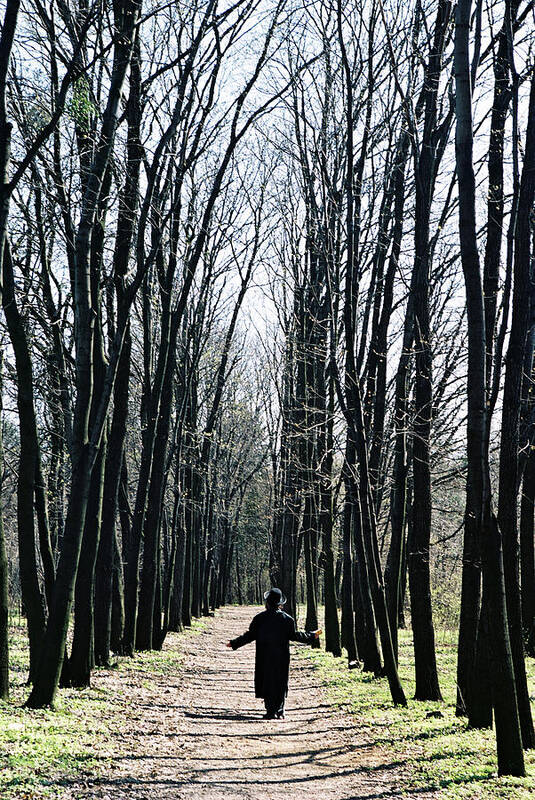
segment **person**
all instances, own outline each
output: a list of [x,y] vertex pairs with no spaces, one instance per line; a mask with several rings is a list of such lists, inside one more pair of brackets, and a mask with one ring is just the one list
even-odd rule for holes
[[255,675],[255,696],[264,699],[265,709],[264,719],[284,719],[284,708],[288,687],[290,654],[289,641],[311,644],[321,635],[321,630],[309,632],[297,630],[294,619],[282,610],[286,600],[279,588],[271,588],[264,596],[266,610],[256,615],[253,619],[247,632],[228,642],[226,646],[235,650],[253,641],[256,641]]

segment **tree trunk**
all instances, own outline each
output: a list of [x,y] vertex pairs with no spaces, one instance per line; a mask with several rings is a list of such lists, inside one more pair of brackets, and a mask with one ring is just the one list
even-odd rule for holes
[[[408,567],[416,677],[415,700],[441,700],[436,661],[430,578],[431,488],[430,457],[430,442],[433,407],[432,384],[432,358],[430,338],[428,244],[429,236],[429,208],[427,198],[421,196],[423,190],[416,188],[416,203],[423,207],[416,211],[416,225],[415,229],[416,251],[414,273],[415,349],[415,412],[413,446],[413,533],[408,554]],[[420,175],[416,185],[425,183]],[[427,163],[425,169],[431,169],[431,165]]]
[[349,440],[349,431],[346,447],[346,460],[344,466],[344,473],[345,495],[342,527],[343,551],[343,560],[341,598],[341,644],[346,649],[348,661],[350,663],[358,660],[358,655],[355,634],[355,618],[353,580],[353,560],[352,551],[354,502],[353,489],[353,483],[349,471],[354,468],[354,449]]
[[236,550],[236,576],[237,586],[238,604],[241,605],[243,604],[243,596],[241,584],[241,575],[239,559],[239,553],[237,548]]
[[403,349],[396,374],[394,419],[395,431],[395,446],[391,501],[391,538],[384,575],[386,596],[395,658],[397,663],[398,657],[398,620],[400,612],[401,580],[407,509],[407,478],[408,472],[407,439],[408,416],[407,411],[408,399],[407,392],[408,372],[413,325],[412,302],[410,297],[406,315]]
[[9,185],[9,170],[11,151],[11,137],[13,125],[8,121],[7,114],[6,93],[11,56],[18,20],[18,15],[20,7],[20,0],[6,0],[5,9],[0,38],[0,300],[3,304],[3,265],[11,192]]
[[174,631],[179,631],[183,630],[182,612],[186,547],[186,538],[183,525],[179,522],[176,531],[175,535],[177,539],[175,560],[173,574],[171,593],[169,619],[169,630]]
[[471,667],[469,691],[470,698],[468,722],[470,728],[491,728],[493,720],[492,685],[490,672],[491,656],[489,649],[489,632],[486,622],[488,618],[488,599],[483,596],[477,631],[477,637],[474,647],[474,660]]
[[110,632],[110,649],[115,653],[123,655],[122,647],[124,623],[124,590],[122,560],[116,530],[113,530],[113,557],[112,590],[111,625]]
[[[490,406],[487,413],[486,426],[487,448],[494,404],[494,383],[498,388],[501,365],[501,357],[498,352],[494,361],[494,349],[497,301],[499,286],[504,214],[504,145],[507,110],[511,100],[511,93],[509,85],[508,23],[506,19],[498,35],[498,44],[493,62],[494,76],[494,88],[488,157],[488,179],[487,232],[483,275],[486,351],[486,383]],[[470,687],[477,684],[477,676],[472,679],[476,654],[475,647],[481,603],[481,560],[477,538],[477,511],[474,507],[474,499],[471,490],[467,496],[463,553],[462,589],[457,671],[457,691],[456,714],[460,716],[467,713],[470,706]],[[517,0],[511,5],[511,15],[516,14]]]
[[169,345],[169,352],[163,384],[153,451],[151,475],[148,496],[147,510],[144,518],[143,555],[136,634],[136,649],[141,650],[153,649],[153,616],[156,593],[158,554],[158,545],[160,538],[160,528],[167,455],[167,447],[170,427],[172,394],[176,357],[175,358],[176,343],[173,339]]
[[[0,503],[0,700],[8,701],[9,695],[9,580],[3,521],[3,507]],[[3,440],[3,353],[0,353],[0,475],[4,475]],[[0,481],[0,497],[2,494],[2,481]]]
[[[535,503],[535,455],[532,448],[525,467],[523,478],[521,502],[520,531],[521,563],[522,618],[525,638],[529,644],[532,638],[530,635],[535,624],[535,562],[534,541],[535,529],[534,525]],[[535,652],[532,648],[527,650],[529,656],[534,656]]]
[[45,607],[38,579],[34,514],[35,477],[38,473],[39,445],[33,396],[34,388],[32,365],[25,327],[16,302],[13,266],[8,239],[4,243],[3,270],[3,290],[2,301],[7,325],[14,353],[17,376],[17,402],[19,418],[20,446],[17,483],[17,521],[20,579],[23,605],[27,620],[30,654],[29,683],[34,681],[45,628]]
[[330,487],[323,487],[322,492],[322,518],[321,522],[323,538],[324,570],[325,631],[325,649],[337,657],[341,656],[340,626],[338,617],[334,563],[333,542],[333,522],[332,499]]
[[476,522],[476,540],[481,542],[484,588],[484,595],[488,600],[485,623],[487,627],[496,729],[499,774],[525,775],[525,771],[506,609],[500,532],[491,507],[491,492],[486,433],[486,342],[484,309],[476,230],[475,199],[475,178],[473,166],[473,141],[469,41],[471,0],[459,0],[456,11],[454,65],[456,80],[456,159],[459,190],[459,223],[462,267],[465,279],[468,319],[468,418],[467,449],[468,461],[467,492],[475,501],[469,506],[467,498],[467,513],[473,514]]
[[[160,424],[162,391],[169,353],[169,343],[172,338],[171,323],[170,292],[163,294],[161,318],[160,346],[154,378],[151,386],[147,361],[150,357],[146,347],[144,354],[146,373],[144,390],[147,408],[142,439],[142,448],[132,523],[126,558],[125,583],[125,621],[124,646],[126,654],[133,655],[136,645],[139,603],[140,563],[141,546],[145,529],[149,492],[151,484],[153,488],[152,502],[157,486],[151,482],[154,459],[154,452]],[[148,569],[149,558],[154,566],[155,549],[154,539],[157,535],[157,531],[151,528],[147,543],[147,553],[144,559]],[[152,626],[153,599],[149,602],[150,608],[146,608],[145,596],[142,609],[149,630]],[[144,584],[144,593],[149,592],[153,598],[154,582],[147,577]],[[150,649],[145,636],[143,642],[144,648]],[[145,286],[145,303],[147,303],[148,291]]]
[[191,612],[192,586],[193,552],[192,513],[192,508],[191,493],[193,485],[193,479],[191,467],[187,466],[185,471],[186,475],[184,486],[184,496],[185,500],[184,519],[185,555],[185,562],[183,588],[182,613],[182,622],[185,627],[190,627],[192,623]]
[[420,149],[417,153],[415,141],[415,229],[414,233],[415,253],[411,290],[413,299],[415,358],[415,411],[413,445],[413,529],[408,556],[409,580],[411,599],[411,612],[414,642],[416,682],[415,698],[425,700],[441,700],[436,663],[430,580],[431,486],[430,445],[433,411],[432,362],[430,311],[430,219],[436,176],[444,150],[442,143],[451,126],[451,113],[438,123],[438,97],[446,35],[450,23],[451,5],[449,0],[441,0],[438,4],[435,24],[422,91],[424,121]]
[[54,594],[44,640],[41,649],[36,679],[27,704],[31,708],[40,708],[53,705],[62,668],[72,605],[83,530],[91,481],[91,458],[89,446],[87,445],[80,453],[73,467],[71,482],[71,495],[65,525],[61,554],[57,570]]
[[109,661],[111,634],[114,561],[114,551],[116,536],[117,510],[127,424],[131,347],[130,331],[128,327],[119,364],[114,396],[114,404],[108,444],[104,483],[101,534],[97,559],[95,583],[95,663],[100,666],[107,666]]
[[[123,469],[127,426],[131,352],[132,342],[130,323],[127,321],[122,352],[118,366],[105,476],[101,538],[97,562],[95,609],[96,626],[95,633],[95,657],[98,665],[108,664],[110,647],[114,652],[123,652],[122,639],[124,631],[124,592],[122,561],[118,553],[116,524]],[[134,42],[129,75],[129,94],[127,106],[127,157],[125,181],[120,195],[114,258],[115,292],[118,306],[122,303],[124,296],[124,280],[128,270],[135,224],[139,185],[139,175],[143,152],[140,141],[141,109],[140,99],[141,83],[139,40],[138,35]],[[124,510],[122,516],[122,523],[128,518]],[[123,484],[124,493],[127,487]]]
[[201,504],[203,500],[203,494],[202,490],[204,483],[204,476],[199,475],[199,464],[197,464],[193,473],[193,488],[191,500],[192,534],[192,579],[191,590],[192,594],[191,605],[191,615],[196,618],[200,618],[202,613],[202,587],[201,583],[202,579],[202,555],[201,551],[202,541],[202,509]]
[[[69,674],[71,685],[81,688],[90,685],[90,674],[95,665],[94,643],[95,639],[95,578],[97,557],[101,534],[103,497],[107,451],[107,423],[105,423],[100,441],[99,452],[92,471],[91,484],[81,549],[81,563],[78,570],[75,590],[73,643],[69,665]],[[95,228],[91,234],[90,257],[90,282],[91,304],[94,313],[93,332],[92,376],[93,381],[89,428],[94,427],[100,399],[104,392],[106,365],[104,338],[102,327],[102,294],[101,287],[104,251],[104,235],[109,193],[111,182],[111,170],[107,168],[104,174],[95,216]]]
[[80,564],[77,573],[74,604],[74,613],[75,617],[72,648],[68,669],[69,685],[81,688],[90,686],[90,676],[95,664],[94,645],[94,633],[95,611],[94,601],[95,589],[95,571],[100,535],[105,462],[106,456],[106,441],[104,437],[92,474],[80,555]]
[[503,541],[504,567],[508,619],[522,737],[524,748],[535,748],[535,738],[525,666],[519,576],[519,545],[517,511],[517,501],[520,482],[519,465],[519,437],[521,397],[526,343],[528,337],[531,285],[531,224],[535,194],[535,76],[532,77],[523,169],[521,178],[515,234],[514,279],[512,311],[512,322],[506,360],[501,433],[498,520]]
[[325,386],[325,372],[327,365],[327,352],[322,363],[317,365],[320,373],[319,390],[323,405],[323,419],[321,428],[320,451],[320,527],[322,538],[324,573],[325,635],[325,649],[337,657],[341,656],[340,626],[338,617],[333,540],[334,504],[333,498],[332,481],[334,437],[334,380],[330,370],[328,380],[328,392]]
[[[304,545],[305,563],[306,585],[306,597],[307,601],[306,606],[305,630],[318,630],[317,597],[314,576],[314,567],[313,562],[315,551],[314,545],[315,533],[310,526],[308,530],[304,530]],[[309,527],[312,522],[312,513],[310,509],[309,513],[305,512],[305,519],[309,518]],[[312,645],[319,648],[319,639]],[[309,495],[308,502],[310,507],[312,504],[312,499]]]

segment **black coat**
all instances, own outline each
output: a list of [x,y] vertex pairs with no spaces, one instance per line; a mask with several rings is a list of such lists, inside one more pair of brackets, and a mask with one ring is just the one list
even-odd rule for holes
[[281,610],[268,609],[254,617],[247,632],[231,641],[231,645],[234,650],[253,641],[256,641],[255,684],[255,696],[266,699],[277,698],[283,699],[287,695],[290,657],[289,641],[294,641],[306,644],[312,644],[315,638],[313,633],[298,631],[294,619]]

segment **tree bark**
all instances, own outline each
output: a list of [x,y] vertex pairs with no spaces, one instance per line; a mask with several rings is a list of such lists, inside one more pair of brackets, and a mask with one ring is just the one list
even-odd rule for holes
[[322,438],[323,457],[321,460],[322,470],[320,492],[320,524],[322,535],[324,566],[325,636],[325,649],[336,657],[341,656],[340,626],[338,617],[333,544],[333,519],[334,515],[332,486],[331,488],[334,444],[333,436],[334,416],[334,386],[332,377],[329,373],[328,399],[326,411],[326,417],[323,423]]
[[152,470],[148,494],[147,510],[144,521],[143,550],[143,562],[140,587],[136,634],[136,649],[141,650],[153,649],[153,619],[156,593],[159,535],[160,530],[167,449],[170,428],[172,392],[176,359],[175,354],[176,342],[172,341],[170,345],[163,385],[154,446]]
[[[0,502],[0,700],[8,701],[9,696],[9,579],[3,519],[3,507]],[[0,353],[0,474],[4,475],[3,442],[3,362],[3,353]],[[2,481],[0,481],[0,497],[2,494]]]
[[[413,506],[414,519],[412,536],[408,556],[408,563],[412,626],[414,643],[416,683],[415,700],[441,700],[436,661],[431,595],[430,572],[431,492],[430,449],[431,426],[433,413],[431,336],[429,310],[429,269],[428,258],[429,238],[430,186],[425,193],[423,175],[417,177],[416,202],[417,206],[415,228],[416,254],[414,270],[415,349],[415,412],[413,446],[413,481],[414,485]],[[433,166],[429,163],[419,163],[419,170],[427,173]],[[424,143],[424,153],[428,149]]]
[[355,633],[355,613],[360,613],[360,609],[356,611],[354,607],[353,568],[353,518],[355,502],[354,497],[353,483],[349,471],[354,468],[354,447],[350,441],[348,436],[344,466],[344,479],[345,493],[342,528],[343,556],[341,599],[341,643],[347,652],[348,664],[358,660],[358,655]]
[[125,445],[127,422],[131,348],[131,335],[128,327],[119,364],[114,396],[114,406],[108,442],[103,495],[101,534],[97,558],[95,582],[95,661],[98,666],[108,666],[111,644],[113,582],[118,499]]
[[113,535],[113,559],[112,582],[112,600],[111,617],[110,640],[110,648],[113,653],[123,655],[122,647],[124,623],[124,590],[122,560],[117,537],[117,532],[114,528]]
[[29,682],[33,684],[36,674],[40,650],[45,629],[45,606],[39,582],[37,567],[34,513],[35,478],[38,473],[39,447],[35,409],[33,400],[34,386],[32,362],[24,323],[16,301],[13,265],[8,239],[4,243],[2,302],[8,330],[14,352],[17,376],[17,402],[19,418],[20,446],[17,482],[17,524],[20,578],[23,605],[27,620],[30,654]]
[[7,119],[6,92],[11,56],[18,20],[18,15],[20,7],[20,0],[7,0],[0,38],[0,296],[3,290],[3,262],[11,193],[9,182],[9,168],[11,152],[11,144],[12,124]]
[[526,344],[530,322],[531,266],[531,244],[532,236],[531,223],[535,198],[535,80],[532,76],[524,159],[520,187],[515,233],[514,278],[511,327],[506,362],[501,432],[498,519],[503,541],[504,567],[508,620],[522,737],[524,748],[535,748],[535,736],[525,666],[519,576],[519,541],[517,515],[517,501],[520,483],[519,462],[521,391],[522,387]]
[[95,621],[95,570],[101,530],[104,475],[106,456],[106,435],[104,432],[101,446],[92,472],[80,554],[80,564],[77,571],[74,601],[74,613],[75,617],[72,648],[67,671],[69,685],[79,688],[90,686],[91,673],[95,665],[94,643],[95,639],[94,625]]
[[456,159],[459,190],[459,224],[462,266],[465,279],[468,319],[468,420],[467,443],[468,465],[467,488],[467,513],[475,516],[476,540],[481,542],[483,569],[484,594],[488,601],[484,623],[487,627],[496,729],[499,774],[525,775],[525,771],[506,609],[500,532],[492,510],[488,452],[486,445],[486,343],[483,295],[477,243],[475,205],[475,178],[473,164],[473,141],[469,46],[469,35],[471,0],[459,0],[456,11],[454,62],[456,85]]
[[535,651],[529,647],[533,637],[531,636],[535,623],[535,559],[534,544],[535,528],[534,524],[535,504],[535,454],[532,448],[527,461],[523,477],[521,503],[520,526],[521,570],[521,582],[522,618],[525,638],[527,643],[527,654],[534,657]]
[[414,317],[412,300],[410,296],[405,315],[403,346],[395,378],[395,398],[394,415],[395,437],[393,474],[391,496],[391,538],[384,575],[385,587],[394,654],[397,662],[398,656],[398,621],[400,610],[402,564],[407,518],[407,480],[409,463],[407,451],[408,407],[408,375],[413,334]]

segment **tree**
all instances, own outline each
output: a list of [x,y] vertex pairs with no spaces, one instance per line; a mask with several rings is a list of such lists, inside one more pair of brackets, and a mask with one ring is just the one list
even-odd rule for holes
[[[64,657],[67,632],[81,545],[93,468],[97,460],[99,449],[124,337],[128,307],[122,309],[113,351],[106,372],[105,389],[99,401],[99,406],[90,427],[89,421],[94,383],[92,359],[94,326],[93,321],[90,262],[90,242],[103,179],[105,174],[116,127],[123,82],[130,59],[139,8],[137,2],[130,2],[123,8],[115,8],[115,29],[121,33],[114,46],[114,62],[106,108],[103,115],[99,139],[88,177],[80,219],[75,240],[74,310],[75,315],[76,371],[76,401],[73,425],[73,463],[70,495],[61,555],[58,565],[54,590],[41,656],[33,688],[27,703],[34,708],[51,705],[54,701]],[[130,287],[129,302],[133,301],[137,280]]]
[[535,738],[525,666],[519,573],[519,539],[517,519],[518,496],[521,476],[519,466],[521,396],[530,322],[531,278],[531,246],[532,236],[531,225],[535,195],[535,76],[531,82],[531,86],[523,168],[520,182],[514,244],[514,276],[512,306],[512,318],[506,360],[501,433],[498,520],[503,539],[505,584],[507,603],[507,612],[523,743],[525,748],[535,748]]
[[[3,520],[3,508],[0,506],[0,699],[7,700],[9,696],[9,607],[8,584],[8,565],[6,551]],[[3,475],[4,464],[3,453],[3,409],[2,400],[3,378],[3,355],[0,355],[0,469]]]
[[506,607],[500,530],[492,509],[488,453],[486,438],[486,383],[485,379],[486,347],[484,305],[476,233],[475,194],[469,40],[471,0],[460,0],[456,9],[454,63],[456,86],[456,158],[459,193],[459,228],[462,266],[465,279],[468,320],[468,412],[467,445],[468,468],[467,479],[467,515],[474,515],[477,526],[476,535],[481,547],[483,570],[483,621],[488,644],[489,670],[493,688],[492,698],[495,716],[499,774],[524,775],[524,764]]
[[[352,499],[353,512],[356,516],[356,537],[362,537],[367,568],[369,585],[380,636],[385,669],[394,703],[406,705],[405,695],[400,682],[392,643],[383,582],[381,577],[377,537],[375,511],[373,504],[360,384],[357,370],[355,349],[356,327],[356,304],[358,288],[357,254],[360,212],[362,177],[370,127],[369,121],[373,83],[370,87],[367,105],[367,115],[359,162],[354,172],[353,143],[353,101],[351,72],[344,40],[341,7],[339,2],[337,10],[338,37],[341,51],[347,97],[346,120],[346,234],[346,269],[344,295],[345,368],[344,375],[344,398],[339,393],[339,401],[343,408],[348,427],[348,445],[350,453],[354,452],[358,463],[358,477],[352,459],[346,459],[346,490]],[[372,11],[371,25],[373,29],[374,15]],[[370,30],[370,43],[374,37]]]

